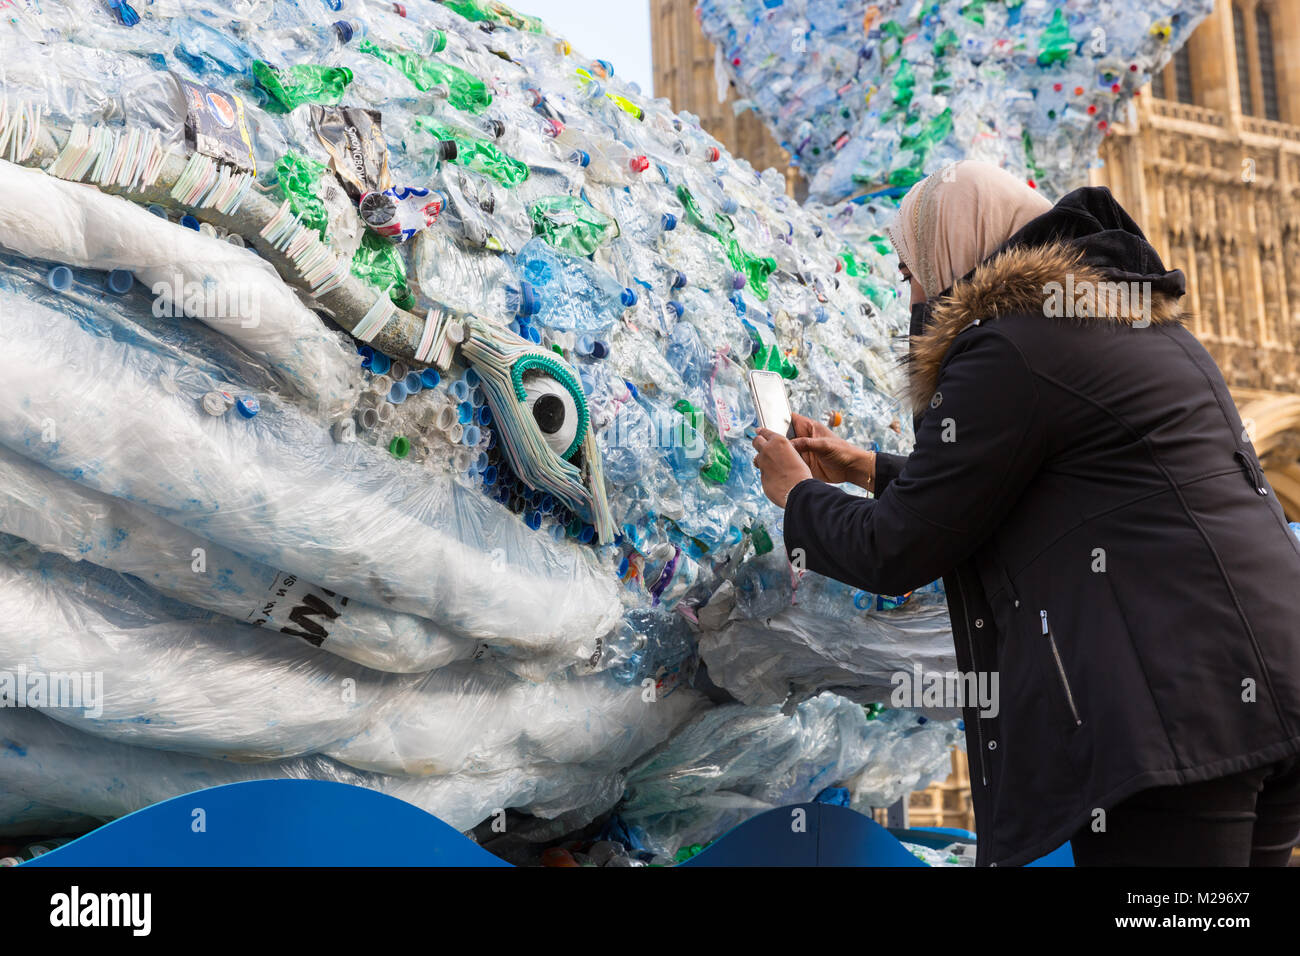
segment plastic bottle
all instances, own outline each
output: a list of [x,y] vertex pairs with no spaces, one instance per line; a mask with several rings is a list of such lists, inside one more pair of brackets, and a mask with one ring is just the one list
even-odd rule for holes
[[577,331],[601,334],[606,333],[627,307],[628,290],[590,261],[553,248],[540,239],[536,238],[527,242],[515,257],[515,266],[520,276],[531,285],[536,295],[537,307],[534,318],[537,323],[558,331]]

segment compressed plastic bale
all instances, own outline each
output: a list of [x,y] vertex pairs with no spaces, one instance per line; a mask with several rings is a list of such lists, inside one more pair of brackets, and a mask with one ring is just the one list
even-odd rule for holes
[[245,250],[163,220],[134,203],[0,160],[0,245],[26,256],[104,270],[124,268],[160,297],[160,305],[182,322],[187,313],[225,334],[262,360],[297,392],[329,414],[337,414],[354,402],[358,384],[354,358],[337,334],[328,331],[266,263]]
[[582,807],[592,818],[615,803],[624,787],[622,774],[564,766],[520,766],[489,774],[461,774],[441,777],[405,778],[356,771],[318,755],[261,763],[240,763],[101,740],[28,708],[0,708],[0,775],[8,792],[47,806],[104,819],[113,819],[168,799],[212,787],[253,780],[298,779],[333,781],[379,791],[422,808],[455,828],[465,831],[505,807],[551,817]]
[[[583,764],[606,770],[620,769],[663,740],[702,700],[695,692],[680,688],[660,699],[653,688],[625,687],[603,675],[537,684],[520,681],[485,659],[421,676],[384,674],[359,667],[301,645],[268,640],[261,630],[215,622],[212,615],[172,618],[173,607],[146,588],[94,567],[40,552],[18,539],[1,536],[0,597],[9,625],[0,624],[0,663],[44,681],[51,675],[73,674],[81,699],[42,702],[55,719],[71,722],[90,733],[138,745],[244,760],[261,760],[321,751],[349,765],[385,773],[421,776],[495,772],[530,764]],[[131,662],[151,661],[146,674]]]
[[703,0],[698,5],[703,33],[717,46],[719,82],[733,82],[741,95],[737,105],[754,109],[810,176],[812,197],[834,202],[871,187],[903,189],[946,163],[967,157],[1001,164],[1057,196],[1086,183],[1086,173],[1112,124],[1124,121],[1133,96],[1169,60],[1211,10],[1211,0],[1154,0],[1138,7],[1118,0],[1032,0],[1003,4],[955,0],[919,5],[898,0],[770,4],[759,0]]
[[[959,737],[955,721],[919,720],[914,711],[889,711],[871,720],[862,707],[828,692],[803,702],[787,718],[778,707],[719,706],[698,716],[667,744],[628,771],[628,792],[618,811],[625,822],[644,830],[649,847],[670,856],[685,845],[708,842],[755,815],[782,806],[811,800],[822,790],[857,777],[865,767],[878,765],[880,772],[862,792],[882,807],[891,804],[928,776]],[[926,738],[929,748],[915,743],[906,751],[925,771],[891,763],[893,739],[905,735]]]
[[450,666],[430,674],[411,695],[394,696],[368,728],[355,738],[325,749],[327,755],[357,768],[414,775],[489,771],[524,763],[580,764],[611,769],[624,767],[658,744],[703,704],[703,697],[691,689],[679,688],[661,698],[653,688],[623,686],[605,674],[541,683],[525,682],[471,663]]
[[964,748],[965,739],[960,720],[924,720],[912,710],[885,710],[874,718],[873,723],[881,723],[891,730],[879,736],[870,759],[860,773],[843,782],[850,793],[852,806],[864,812],[891,805],[911,792],[924,790],[932,784],[946,780],[952,772],[951,752],[954,746]]
[[[461,636],[527,645],[574,646],[608,631],[622,612],[612,585],[582,551],[531,535],[489,500],[450,480],[404,472],[391,459],[362,444],[336,444],[328,432],[293,408],[264,395],[255,418],[209,416],[199,408],[202,387],[166,357],[91,336],[59,312],[0,293],[0,308],[11,314],[0,327],[0,368],[9,386],[0,397],[0,443],[102,492],[134,500],[172,522],[251,557],[368,602],[429,617]],[[57,440],[42,440],[53,426]]]
[[[75,566],[63,559],[20,548],[0,561],[0,661],[19,686],[28,683],[50,699],[24,702],[92,734],[136,744],[239,760],[264,760],[315,752],[368,726],[382,698],[398,698],[414,687],[418,677],[372,671],[316,650],[271,637],[259,629],[207,619],[171,619],[143,588],[129,593],[127,582],[87,565]],[[72,675],[65,684],[57,676]]]
[[866,614],[840,619],[806,610],[796,605],[763,619],[739,616],[701,635],[699,649],[712,681],[744,703],[754,705],[796,703],[825,689],[859,703],[889,702],[901,673],[911,682],[916,668],[926,674],[955,672],[957,667],[948,612],[945,607],[907,607],[884,614]]
[[290,574],[249,559],[160,518],[140,505],[103,494],[60,475],[0,446],[0,530],[23,538],[44,550],[136,576],[168,596],[231,618],[291,635],[338,656],[384,671],[423,672],[474,654],[477,643],[445,634],[430,620],[351,601]]

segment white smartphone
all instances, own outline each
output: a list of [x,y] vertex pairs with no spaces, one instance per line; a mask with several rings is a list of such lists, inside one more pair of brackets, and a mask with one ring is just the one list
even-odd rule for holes
[[784,379],[776,372],[764,370],[753,370],[748,373],[748,382],[757,412],[758,424],[762,427],[790,438],[794,437],[792,421],[792,412],[789,402]]

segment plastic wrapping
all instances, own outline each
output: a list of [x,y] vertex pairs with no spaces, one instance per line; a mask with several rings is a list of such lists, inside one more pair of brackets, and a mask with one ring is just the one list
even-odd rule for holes
[[[302,396],[318,401],[323,411],[336,413],[352,402],[359,383],[354,363],[339,337],[325,329],[268,265],[244,250],[160,219],[138,205],[0,160],[0,245],[26,256],[104,270],[119,268],[131,270],[139,281],[165,299],[159,302],[183,322],[189,312],[263,359]],[[186,303],[198,303],[199,308],[186,309]]]
[[679,732],[669,744],[641,761],[628,774],[626,796],[619,810],[624,821],[645,831],[647,846],[670,857],[682,846],[711,840],[756,814],[788,804],[809,801],[824,788],[857,776],[867,765],[880,767],[878,773],[858,790],[868,806],[886,806],[936,776],[947,776],[948,752],[959,736],[955,722],[927,720],[908,710],[886,711],[872,720],[862,707],[834,694],[823,694],[801,703],[788,718],[776,707],[720,706],[699,716]]
[[458,829],[468,829],[500,809],[514,808],[548,818],[579,808],[587,820],[610,808],[623,792],[623,775],[581,767],[518,765],[492,774],[460,774],[442,777],[404,778],[356,771],[320,755],[263,763],[238,763],[174,752],[136,747],[93,737],[27,708],[0,708],[0,775],[8,792],[36,803],[110,820],[164,800],[210,787],[250,780],[308,779],[335,781],[377,790],[416,805]]
[[146,588],[131,592],[119,576],[81,573],[62,558],[44,556],[26,546],[0,558],[0,657],[8,671],[42,682],[66,673],[75,677],[62,696],[40,702],[44,713],[98,736],[141,745],[240,760],[265,760],[314,752],[366,728],[382,698],[398,701],[421,678],[373,671],[264,632],[216,618],[175,619],[176,608],[158,604]]
[[862,704],[889,701],[897,674],[912,675],[918,666],[923,673],[947,673],[957,670],[950,623],[946,606],[906,607],[894,611],[836,619],[795,605],[763,618],[737,616],[702,634],[698,648],[713,681],[744,703],[755,705],[796,703],[821,691],[831,691]]
[[[0,308],[13,313],[0,328],[0,368],[7,387],[0,395],[0,443],[102,492],[136,501],[168,520],[248,556],[369,603],[432,617],[464,637],[501,639],[512,643],[575,646],[607,632],[622,612],[612,586],[580,551],[558,552],[513,523],[489,522],[490,501],[449,480],[403,473],[393,461],[363,444],[336,444],[328,432],[287,404],[262,395],[257,417],[207,415],[198,404],[209,385],[162,356],[92,336],[61,313],[0,293]],[[43,440],[55,428],[58,440]]]
[[[519,681],[484,658],[423,675],[393,675],[370,670],[210,615],[191,616],[128,579],[39,552],[14,538],[0,540],[0,658],[24,686],[40,687],[48,680],[50,699],[20,701],[88,733],[130,744],[242,761],[262,761],[321,752],[353,767],[406,776],[498,773],[523,764],[581,765],[614,772],[662,740],[702,702],[695,692],[680,688],[661,696],[654,688],[626,687],[604,675],[540,684]],[[54,686],[55,675],[73,675],[63,690]],[[141,673],[133,661],[150,660],[149,673]]]
[[0,838],[31,836],[46,836],[64,834],[80,834],[96,827],[101,821],[73,811],[42,805],[20,795],[0,791]]
[[44,550],[136,576],[171,597],[240,621],[287,633],[334,654],[379,670],[411,672],[430,670],[475,653],[475,642],[443,634],[432,621],[347,600],[293,575],[246,558],[168,522],[139,505],[96,492],[0,447],[0,530],[21,537]]

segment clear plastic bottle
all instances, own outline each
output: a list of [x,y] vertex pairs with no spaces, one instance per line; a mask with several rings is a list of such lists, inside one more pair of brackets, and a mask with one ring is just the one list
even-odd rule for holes
[[536,322],[556,331],[576,331],[605,334],[630,304],[630,292],[607,273],[588,260],[553,248],[537,237],[525,244],[515,257],[515,266],[520,276],[531,284],[537,299]]

